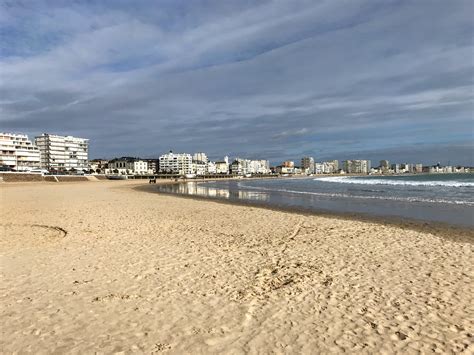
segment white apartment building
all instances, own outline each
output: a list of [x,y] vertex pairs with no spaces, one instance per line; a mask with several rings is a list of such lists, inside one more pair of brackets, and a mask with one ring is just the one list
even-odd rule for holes
[[40,167],[40,150],[29,140],[27,135],[22,134],[4,133],[0,133],[0,166],[5,166],[18,171],[28,171],[32,169]]
[[333,160],[329,161],[323,162],[327,167],[327,173],[335,173],[339,172],[339,161],[337,160]]
[[371,166],[371,161],[369,160],[345,160],[347,161],[343,161],[343,169],[346,173],[357,174],[367,174],[370,172]]
[[208,173],[207,166],[208,166],[205,162],[201,161],[193,161],[192,166],[192,173],[197,175],[198,176],[203,176],[207,174]]
[[279,174],[295,174],[295,169],[294,167],[290,167],[281,165],[275,168],[275,172]]
[[332,161],[325,161],[321,163],[315,163],[315,173],[318,174],[330,174],[337,173],[339,169],[339,163],[336,159]]
[[324,165],[321,163],[314,163],[314,173],[317,174],[323,174],[324,172]]
[[50,170],[69,170],[73,169],[78,170],[88,170],[88,148],[89,140],[87,139],[70,136],[63,136],[48,134],[45,133],[35,138],[35,141],[41,153],[41,167]]
[[202,152],[198,152],[193,155],[193,161],[203,162],[206,163],[208,162],[208,158],[206,154]]
[[159,157],[159,171],[162,173],[169,173],[185,175],[186,174],[192,174],[193,166],[192,155],[184,153],[177,154],[170,152]]
[[232,174],[244,175],[251,174],[266,174],[270,173],[269,161],[263,160],[255,160],[243,159],[237,158],[231,165],[231,170]]
[[303,157],[301,160],[301,167],[307,174],[311,174],[315,173],[315,162],[313,157]]
[[265,160],[249,160],[247,165],[248,167],[248,171],[246,172],[253,174],[268,174],[271,172],[270,169],[269,161]]
[[236,158],[230,165],[230,170],[232,174],[242,175],[246,175],[248,170],[248,163],[249,161],[245,159]]
[[217,172],[217,167],[215,162],[209,161],[207,164],[207,172],[210,174],[216,174]]

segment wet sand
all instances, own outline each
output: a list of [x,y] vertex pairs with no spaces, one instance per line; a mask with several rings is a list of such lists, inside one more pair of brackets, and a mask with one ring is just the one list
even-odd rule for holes
[[96,182],[0,184],[1,319],[2,325],[1,347],[3,352],[62,353],[122,352],[127,353],[301,353],[356,352],[360,353],[399,352],[473,352],[474,348],[473,272],[472,268],[474,233],[468,230],[425,226],[417,228],[378,221],[353,220],[339,217],[310,215],[161,195],[132,188],[147,181],[100,181]]

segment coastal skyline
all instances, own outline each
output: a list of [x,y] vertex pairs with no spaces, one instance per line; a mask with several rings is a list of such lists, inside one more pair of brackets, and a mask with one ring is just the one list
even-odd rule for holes
[[101,2],[47,3],[39,2],[2,2],[0,11],[2,40],[0,45],[1,93],[0,129],[34,136],[47,132],[91,138],[90,158],[129,155],[148,157],[168,151],[206,151],[212,159],[223,155],[267,158],[273,163],[306,155],[322,160],[365,159],[449,164],[473,166],[473,44],[472,3],[460,1],[407,3],[396,1],[380,4],[362,1],[340,2],[204,2],[193,3],[174,1],[150,2]]

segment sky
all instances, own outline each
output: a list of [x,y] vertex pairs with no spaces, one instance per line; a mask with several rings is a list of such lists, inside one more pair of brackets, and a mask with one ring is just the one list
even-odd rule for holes
[[204,150],[211,158],[234,157],[268,159],[275,164],[288,159],[297,161],[307,154],[319,161],[329,159],[388,159],[394,162],[412,162],[474,165],[474,1],[414,0],[410,1],[338,0],[316,1],[178,0],[42,1],[0,0],[0,131],[25,133],[32,137],[44,132],[90,138],[90,158],[129,156],[156,157],[170,150],[191,153]]

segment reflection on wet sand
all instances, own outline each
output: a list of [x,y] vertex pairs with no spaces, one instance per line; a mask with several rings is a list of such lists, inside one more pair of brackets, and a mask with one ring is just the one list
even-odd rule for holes
[[264,202],[269,200],[269,194],[265,192],[259,191],[231,190],[225,187],[223,188],[219,187],[219,188],[205,184],[193,182],[188,182],[188,183],[173,185],[170,186],[173,192],[181,194],[196,196],[200,196],[214,198],[234,199],[260,201]]

